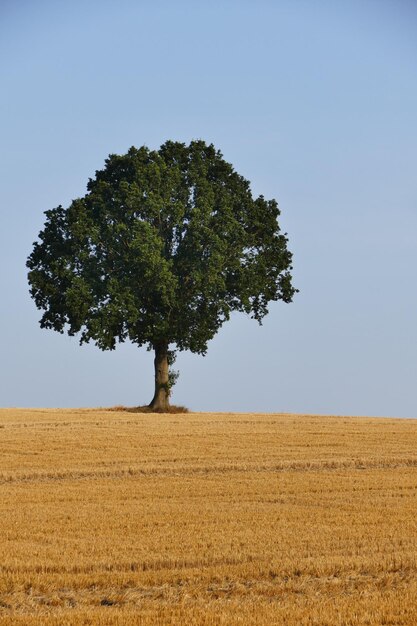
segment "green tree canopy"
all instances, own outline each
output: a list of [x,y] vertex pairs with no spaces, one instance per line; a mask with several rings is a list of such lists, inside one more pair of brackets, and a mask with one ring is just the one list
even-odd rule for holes
[[156,410],[167,409],[169,401],[169,359],[175,350],[187,350],[205,355],[208,343],[234,310],[244,312],[260,322],[268,311],[268,302],[276,300],[291,301],[295,292],[291,276],[291,254],[288,249],[286,234],[281,233],[278,222],[279,211],[277,201],[252,197],[249,182],[237,173],[214,146],[196,140],[189,144],[167,141],[158,151],[133,147],[124,155],[110,155],[105,164],[88,183],[86,196],[73,201],[67,209],[60,206],[46,212],[46,223],[28,259],[30,292],[38,308],[42,310],[41,327],[80,336],[80,343],[93,341],[102,350],[115,349],[116,343],[127,340],[155,351],[155,394],[150,406]]

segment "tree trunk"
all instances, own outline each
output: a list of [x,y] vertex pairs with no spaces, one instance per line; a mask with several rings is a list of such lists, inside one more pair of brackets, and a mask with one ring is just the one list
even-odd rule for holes
[[155,357],[154,361],[155,373],[155,389],[154,396],[148,407],[157,412],[164,412],[169,410],[169,376],[168,353],[168,345],[163,343],[162,343],[155,346]]

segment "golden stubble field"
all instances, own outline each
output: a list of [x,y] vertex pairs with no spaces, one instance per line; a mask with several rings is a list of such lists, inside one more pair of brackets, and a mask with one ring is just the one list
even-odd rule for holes
[[417,625],[417,421],[410,420],[298,415],[216,414],[158,415],[99,410],[32,410],[2,409],[0,413],[0,626],[133,625],[238,625]]

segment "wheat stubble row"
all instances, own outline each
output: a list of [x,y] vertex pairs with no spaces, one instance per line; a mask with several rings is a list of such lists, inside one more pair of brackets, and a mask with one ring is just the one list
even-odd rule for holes
[[99,410],[5,410],[0,410],[0,624],[34,625],[217,624],[370,624],[417,624],[417,421],[408,420],[282,415],[225,414],[151,415]]

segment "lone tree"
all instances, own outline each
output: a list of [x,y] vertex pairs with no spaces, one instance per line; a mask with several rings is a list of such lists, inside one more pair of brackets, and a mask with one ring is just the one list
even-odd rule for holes
[[46,222],[27,262],[30,292],[38,308],[44,311],[39,326],[74,335],[80,333],[80,343],[92,341],[103,350],[111,350],[126,339],[155,351],[155,394],[149,406],[154,411],[168,411],[170,390],[176,376],[168,371],[177,350],[186,350],[205,355],[209,342],[233,311],[245,312],[260,323],[268,311],[268,302],[275,300],[291,301],[295,292],[291,280],[291,254],[287,248],[287,235],[281,233],[277,219],[280,213],[276,201],[252,197],[249,182],[238,174],[215,147],[199,140],[189,144],[167,141],[158,151],[132,147],[124,156],[110,155],[105,164],[88,183],[86,196],[72,201],[67,210],[61,206],[45,212]]

